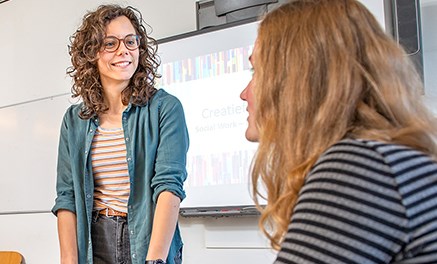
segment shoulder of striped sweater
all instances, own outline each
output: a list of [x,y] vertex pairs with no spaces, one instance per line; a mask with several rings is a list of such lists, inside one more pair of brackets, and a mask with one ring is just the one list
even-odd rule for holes
[[366,140],[357,139],[349,138],[345,138],[335,143],[330,147],[323,152],[320,158],[325,159],[323,158],[328,158],[339,155],[355,155],[361,156],[359,155],[364,155],[368,157],[372,157],[375,159],[383,159],[383,156]]
[[359,146],[370,149],[378,153],[382,156],[386,157],[393,154],[401,153],[409,153],[412,155],[420,155],[429,156],[424,153],[409,146],[404,145],[391,142],[385,142],[376,140],[358,139],[353,139],[347,138],[349,139],[343,139],[333,146],[339,145],[346,144]]
[[349,138],[345,138],[337,142],[330,147],[330,149],[335,148],[341,148],[346,147],[344,148],[352,147],[356,147],[365,148],[369,149],[376,150],[375,147],[376,144],[387,144],[385,143],[384,143],[376,141],[372,141],[360,139]]

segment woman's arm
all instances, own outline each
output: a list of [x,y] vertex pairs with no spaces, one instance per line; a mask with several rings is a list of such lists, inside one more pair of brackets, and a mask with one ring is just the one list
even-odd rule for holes
[[149,247],[147,256],[147,260],[161,259],[165,260],[167,257],[169,249],[175,230],[179,212],[180,198],[176,196],[172,193],[167,191],[164,191],[159,195],[156,208],[153,222],[152,233]]
[[152,199],[156,205],[154,214],[151,238],[146,259],[149,260],[161,259],[165,260],[168,258],[170,246],[172,244],[176,229],[180,203],[185,196],[183,185],[187,175],[186,166],[186,156],[189,142],[188,135],[183,109],[178,99],[162,91],[161,97],[155,98],[162,101],[160,108],[158,119],[159,127],[159,143],[156,151],[155,166],[155,174],[151,180],[150,186],[153,192]]
[[58,233],[60,245],[61,263],[64,264],[77,264],[78,262],[77,244],[76,233],[76,215],[70,211],[61,209],[57,212],[58,226]]

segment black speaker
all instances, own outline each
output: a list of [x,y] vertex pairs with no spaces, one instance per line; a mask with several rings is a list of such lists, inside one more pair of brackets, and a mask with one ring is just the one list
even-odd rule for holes
[[414,63],[423,81],[424,78],[423,67],[423,58],[422,37],[421,28],[420,5],[419,0],[393,0],[393,34],[398,43],[403,46],[403,47]]

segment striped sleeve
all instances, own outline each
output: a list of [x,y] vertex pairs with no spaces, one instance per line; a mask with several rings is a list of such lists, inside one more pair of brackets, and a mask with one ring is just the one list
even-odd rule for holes
[[[299,196],[288,230],[275,263],[332,263],[409,263],[408,259],[414,263],[435,263],[433,262],[416,262],[420,258],[437,262],[435,247],[437,235],[436,227],[437,217],[435,206],[436,202],[430,198],[437,194],[436,165],[429,157],[408,148],[374,142],[347,139],[340,142],[329,149],[318,161],[308,176]],[[431,176],[423,182],[434,183],[426,192],[426,198],[423,197],[422,192],[425,183],[415,184],[418,178],[426,177]],[[415,168],[426,160],[430,166],[419,171]],[[427,220],[421,220],[425,215]]]

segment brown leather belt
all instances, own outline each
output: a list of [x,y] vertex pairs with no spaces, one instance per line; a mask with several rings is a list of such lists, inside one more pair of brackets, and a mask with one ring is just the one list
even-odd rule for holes
[[114,210],[110,208],[106,208],[104,209],[103,209],[99,211],[99,215],[112,216],[114,216],[127,217],[127,213],[122,212]]

